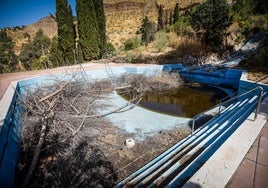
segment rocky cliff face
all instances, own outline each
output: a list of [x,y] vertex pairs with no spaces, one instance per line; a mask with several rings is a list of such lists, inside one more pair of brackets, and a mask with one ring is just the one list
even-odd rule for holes
[[168,20],[171,11],[173,14],[174,7],[177,2],[183,10],[191,8],[199,3],[205,1],[203,0],[144,0],[132,0],[127,1],[117,0],[105,0],[105,8],[107,23],[107,30],[108,38],[111,43],[117,47],[123,44],[126,39],[131,37],[135,37],[137,32],[141,26],[143,18],[147,15],[151,21],[157,23],[158,13],[158,8],[160,4],[164,5],[164,17]]
[[[104,5],[106,17],[107,35],[108,39],[114,46],[118,47],[124,43],[126,39],[136,36],[136,32],[138,31],[141,26],[143,18],[147,15],[151,21],[157,22],[158,12],[158,8],[160,4],[164,5],[165,18],[168,18],[171,10],[172,13],[176,3],[180,3],[179,4],[182,10],[192,8],[192,6],[204,1],[205,0],[140,0],[104,0]],[[55,17],[49,16],[42,19],[36,23],[32,24],[20,29],[12,29],[8,30],[8,32],[14,40],[16,44],[16,53],[18,53],[23,43],[27,43],[29,36],[34,37],[35,33],[41,28],[46,36],[47,35],[50,39],[57,35],[57,25]]]

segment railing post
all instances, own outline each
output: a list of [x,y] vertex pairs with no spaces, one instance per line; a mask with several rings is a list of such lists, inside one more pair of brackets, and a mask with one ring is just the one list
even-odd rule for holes
[[255,114],[254,119],[255,121],[259,113],[260,109],[261,100],[263,95],[263,89],[264,88],[260,87],[261,92],[260,90],[259,94],[258,101]]
[[219,109],[218,116],[221,112],[221,102],[220,100],[219,107]]
[[192,135],[193,135],[194,130],[195,126],[195,117],[193,117],[192,124],[191,136]]

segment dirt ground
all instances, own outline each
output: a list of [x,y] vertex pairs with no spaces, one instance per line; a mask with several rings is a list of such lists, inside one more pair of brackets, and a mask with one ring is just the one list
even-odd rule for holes
[[[104,126],[101,132],[98,137],[93,143],[98,146],[105,156],[112,164],[114,168],[114,172],[104,176],[109,179],[110,177],[115,175],[114,183],[118,182],[138,169],[156,157],[176,143],[183,138],[190,134],[190,128],[178,128],[168,131],[160,131],[153,136],[147,138],[142,141],[137,141],[133,148],[127,148],[124,143],[126,139],[131,138],[134,136],[120,130],[114,126]],[[91,185],[95,186],[99,184],[98,179],[95,183]]]

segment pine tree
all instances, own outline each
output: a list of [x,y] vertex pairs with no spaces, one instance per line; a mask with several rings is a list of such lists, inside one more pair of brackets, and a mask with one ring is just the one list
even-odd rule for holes
[[47,68],[50,66],[49,57],[49,51],[51,46],[51,41],[48,37],[44,35],[42,30],[40,29],[36,34],[32,41],[29,41],[29,43],[25,45],[23,45],[22,50],[20,53],[19,57],[22,64],[26,70],[34,70]]
[[79,41],[79,46],[81,49],[83,55],[83,59],[88,61],[91,60],[95,59],[99,59],[101,55],[101,52],[99,44],[100,44],[100,39],[99,26],[97,22],[97,18],[94,4],[92,0],[77,0],[76,2],[77,14],[78,25]]
[[96,14],[98,26],[98,30],[100,38],[99,43],[100,50],[101,52],[101,56],[105,55],[107,43],[106,32],[106,20],[104,11],[103,0],[93,0],[94,3]]
[[160,30],[164,28],[163,13],[164,13],[163,9],[163,5],[160,5],[158,11],[158,24],[157,29]]
[[173,16],[173,23],[175,24],[179,19],[179,5],[180,4],[176,3]]
[[143,20],[142,26],[140,30],[141,30],[142,37],[141,38],[142,45],[143,45],[147,46],[149,42],[152,42],[154,38],[155,28],[154,24],[153,23],[149,21],[148,17],[146,16]]
[[9,72],[14,72],[16,69],[17,61],[17,57],[14,52],[13,50],[14,44],[10,36],[8,36],[6,30],[2,29],[4,30],[0,30],[0,73]]
[[73,64],[75,61],[75,37],[73,19],[72,11],[70,6],[68,5],[67,0],[56,0],[56,15],[58,27],[58,47],[61,52],[62,56],[64,60],[64,64],[68,64],[66,65]]

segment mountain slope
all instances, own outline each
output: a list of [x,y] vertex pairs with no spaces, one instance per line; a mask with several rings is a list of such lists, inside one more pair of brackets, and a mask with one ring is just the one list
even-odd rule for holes
[[[104,0],[104,6],[106,17],[106,24],[108,41],[112,43],[116,47],[120,46],[129,38],[136,36],[135,32],[136,33],[139,29],[142,23],[142,19],[147,15],[151,21],[157,22],[158,12],[158,8],[157,8],[160,4],[164,5],[164,10],[166,19],[168,19],[171,11],[172,13],[176,3],[178,3],[182,11],[191,8],[196,5],[204,1],[205,0]],[[43,30],[44,34],[51,38],[57,35],[57,26],[56,21],[54,16],[49,16],[39,20],[38,22],[21,28],[20,27],[10,28],[8,29],[8,33],[14,41],[16,46],[15,51],[18,54],[22,45],[27,42],[30,37],[33,38],[35,34],[39,29]]]

